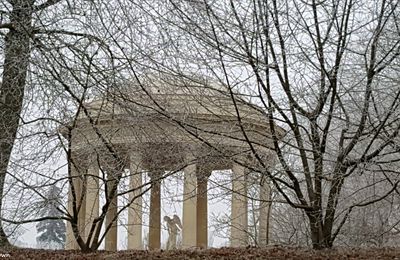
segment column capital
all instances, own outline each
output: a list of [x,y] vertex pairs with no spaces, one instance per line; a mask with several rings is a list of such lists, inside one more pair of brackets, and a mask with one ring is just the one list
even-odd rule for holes
[[151,181],[160,181],[160,180],[162,177],[164,173],[162,170],[156,170],[158,171],[153,170],[153,171],[148,172],[148,176],[150,177]]
[[212,171],[212,168],[210,167],[197,166],[196,169],[196,176],[199,181],[208,180],[208,179],[211,175]]

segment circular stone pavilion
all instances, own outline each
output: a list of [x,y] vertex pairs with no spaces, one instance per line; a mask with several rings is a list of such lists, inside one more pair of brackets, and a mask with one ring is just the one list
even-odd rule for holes
[[[144,191],[143,173],[147,172],[151,179],[148,249],[160,248],[161,229],[160,184],[166,173],[184,171],[182,226],[182,248],[200,247],[206,249],[208,241],[207,181],[213,170],[231,169],[232,173],[232,191],[230,237],[231,246],[245,246],[248,242],[247,221],[247,175],[249,169],[261,171],[272,164],[273,158],[269,124],[266,116],[260,108],[231,93],[227,87],[202,82],[198,84],[181,79],[163,77],[163,80],[150,77],[139,82],[119,88],[109,95],[85,104],[79,113],[73,129],[69,136],[71,160],[70,173],[72,177],[86,176],[86,178],[73,178],[75,197],[81,196],[83,200],[77,200],[79,205],[78,224],[82,238],[87,238],[93,222],[101,213],[99,205],[100,190],[106,182],[110,188],[113,182],[118,182],[122,175],[129,171],[130,186],[129,198],[131,203],[128,209],[128,249],[143,249],[142,218],[143,209],[141,196]],[[111,226],[105,237],[105,250],[117,250],[118,197],[114,196],[106,215],[105,224]],[[268,205],[261,205],[259,228],[259,244],[266,243],[268,220]],[[67,233],[66,249],[78,248],[70,224]],[[268,185],[261,185],[260,197],[266,199],[269,193]],[[68,209],[72,215],[74,205],[72,201],[73,193],[70,188]],[[255,153],[265,165],[255,158]],[[282,129],[274,127],[282,135]]]

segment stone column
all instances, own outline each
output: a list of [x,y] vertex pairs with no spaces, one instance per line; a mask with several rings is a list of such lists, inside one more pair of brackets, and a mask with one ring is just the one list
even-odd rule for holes
[[260,186],[260,196],[259,229],[259,234],[258,243],[260,246],[264,246],[268,245],[269,239],[269,221],[270,217],[271,201],[270,203],[271,197],[271,190],[268,181],[265,180]]
[[208,200],[207,196],[208,184],[208,179],[211,174],[211,170],[202,169],[198,169],[197,176],[197,232],[197,247],[202,248],[208,248]]
[[131,205],[128,209],[128,249],[143,249],[142,240],[142,197],[140,196],[141,192],[142,180],[142,173],[140,157],[132,152],[130,158],[130,183],[129,188],[134,191],[129,193],[129,201],[133,203]]
[[197,202],[196,189],[197,183],[196,168],[196,164],[189,164],[185,167],[184,172],[184,191],[183,198],[183,219],[182,242],[182,247],[186,248],[197,247]]
[[[84,236],[85,205],[84,201],[83,180],[79,177],[81,173],[82,169],[76,167],[77,162],[75,160],[75,164],[70,163],[70,171],[72,180],[72,184],[74,188],[75,198],[75,205],[76,210],[80,209],[79,210],[77,218],[79,218],[77,222],[79,231],[81,236]],[[79,249],[79,246],[76,241],[70,222],[67,223],[65,250],[66,249]],[[72,188],[70,186],[68,196],[68,211],[70,215],[73,215],[73,200],[74,202]]]
[[232,171],[232,193],[231,216],[231,234],[230,241],[232,247],[246,246],[248,243],[248,239],[247,228],[248,224],[247,207],[247,193],[246,176],[246,172],[245,167],[234,163]]
[[110,193],[113,188],[118,185],[118,175],[123,173],[115,169],[107,170],[107,178],[108,178],[107,182],[108,196],[110,200],[110,205],[106,214],[105,224],[107,228],[111,225],[105,237],[105,250],[112,251],[117,251],[117,240],[118,236],[117,227],[118,222],[117,218],[118,208],[118,197],[114,195],[114,196],[110,198]]
[[[86,242],[88,238],[95,219],[99,216],[99,168],[97,160],[93,160],[88,168],[85,199],[86,203],[85,210],[85,232],[84,241]],[[91,239],[92,240],[94,234],[92,234]],[[93,233],[96,231],[93,229]]]
[[148,173],[151,179],[152,185],[150,197],[150,206],[149,229],[149,239],[148,248],[151,250],[160,249],[161,245],[161,178],[163,172],[159,171]]

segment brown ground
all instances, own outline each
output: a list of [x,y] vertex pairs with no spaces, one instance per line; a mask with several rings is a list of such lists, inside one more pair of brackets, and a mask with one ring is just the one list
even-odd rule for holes
[[271,247],[266,249],[252,248],[226,248],[202,250],[185,250],[163,251],[127,251],[111,252],[101,251],[94,253],[84,254],[78,251],[56,250],[58,251],[30,249],[0,249],[0,259],[38,259],[42,260],[63,259],[74,259],[78,260],[89,259],[116,259],[120,260],[127,259],[203,259],[269,259],[303,259],[307,260],[316,259],[400,259],[400,248],[374,248],[362,249],[358,248],[348,249],[334,249],[317,251],[309,249],[280,247]]

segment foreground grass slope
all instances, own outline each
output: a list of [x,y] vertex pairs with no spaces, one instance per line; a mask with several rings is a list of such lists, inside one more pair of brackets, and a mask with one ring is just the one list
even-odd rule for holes
[[94,253],[84,254],[79,251],[56,250],[58,251],[30,249],[18,249],[0,250],[0,257],[6,259],[43,259],[47,260],[58,259],[74,259],[79,260],[88,259],[116,259],[120,260],[127,259],[169,259],[173,260],[178,259],[247,259],[251,260],[256,259],[351,259],[400,259],[400,248],[338,248],[318,251],[309,249],[280,247],[271,247],[263,249],[255,248],[225,248],[202,250],[185,250],[163,251],[133,251],[135,250],[114,252],[101,251]]

